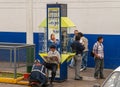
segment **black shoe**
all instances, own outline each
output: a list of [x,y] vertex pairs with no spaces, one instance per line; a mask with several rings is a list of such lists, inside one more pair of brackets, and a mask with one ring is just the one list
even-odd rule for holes
[[49,84],[49,86],[47,87],[53,87],[53,84]]
[[93,77],[96,79],[99,79],[98,76]]
[[84,78],[80,76],[78,77],[82,80]]
[[77,78],[74,79],[76,80],[83,80],[83,78],[81,77]]
[[49,87],[49,84],[45,84],[40,87]]
[[100,79],[105,79],[105,77],[100,77]]
[[73,79],[76,80],[81,80],[83,79],[77,78]]
[[69,68],[75,68],[73,66],[69,65]]

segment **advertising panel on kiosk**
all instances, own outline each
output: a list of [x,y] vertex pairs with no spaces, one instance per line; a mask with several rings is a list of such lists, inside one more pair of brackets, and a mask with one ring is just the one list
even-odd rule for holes
[[[61,53],[61,49],[59,48],[61,48],[60,44],[61,42],[60,41],[60,37],[61,25],[60,8],[59,6],[54,6],[56,7],[47,5],[47,50],[48,52],[51,45],[55,45],[58,52]],[[59,78],[60,78],[60,65],[58,65],[58,68],[56,73],[56,77]],[[50,73],[51,73],[49,70],[49,75],[50,77]]]
[[52,7],[48,8],[47,23],[48,21],[48,30],[47,28],[48,32],[48,37],[47,35],[48,39],[48,51],[50,46],[51,45],[55,45],[58,51],[60,52],[61,51],[60,46],[60,8],[56,7]]

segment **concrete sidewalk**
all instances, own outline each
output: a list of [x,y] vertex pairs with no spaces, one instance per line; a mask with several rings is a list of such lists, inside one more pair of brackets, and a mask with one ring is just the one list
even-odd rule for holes
[[[82,78],[83,76],[83,80],[82,81],[78,81],[74,80],[74,69],[70,69],[69,67],[68,71],[69,69],[68,74],[68,80],[62,83],[54,83],[54,87],[94,87],[92,86],[96,83],[100,83],[100,84],[105,80],[103,79],[99,79],[97,80],[93,78],[94,70],[93,68],[89,68],[86,70],[82,72],[81,73]],[[0,87],[26,87],[28,86],[22,85],[8,84],[4,83],[0,83]],[[111,70],[105,69],[104,72],[106,78],[113,70]]]

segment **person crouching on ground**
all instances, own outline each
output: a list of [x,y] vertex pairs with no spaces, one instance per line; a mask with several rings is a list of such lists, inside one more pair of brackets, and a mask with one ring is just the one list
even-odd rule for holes
[[58,51],[56,50],[56,46],[55,45],[51,45],[50,47],[50,51],[48,53],[47,59],[45,63],[45,65],[47,69],[52,71],[51,74],[51,79],[50,84],[52,85],[53,80],[54,81],[56,74],[56,70],[57,72],[58,65],[60,62],[60,55]]
[[36,81],[34,82],[39,82],[41,87],[46,87],[47,85],[47,79],[48,81],[46,73],[46,69],[44,65],[40,63],[40,60],[36,59],[34,62],[31,73],[29,79],[29,81],[30,83]]
[[76,53],[74,57],[75,65],[75,80],[82,80],[82,77],[80,75],[80,69],[82,57],[82,53],[85,48],[80,42],[80,36],[78,35],[75,37],[75,41],[71,44],[72,50],[75,50],[75,54]]

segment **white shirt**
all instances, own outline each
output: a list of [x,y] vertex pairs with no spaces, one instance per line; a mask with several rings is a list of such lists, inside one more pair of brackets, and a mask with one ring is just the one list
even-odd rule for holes
[[53,53],[53,51],[49,51],[48,53],[48,57],[56,56],[58,59],[58,61],[53,61],[49,60],[50,63],[58,63],[59,62],[60,64],[60,54],[56,49]]

